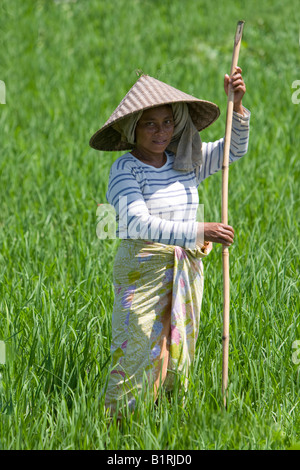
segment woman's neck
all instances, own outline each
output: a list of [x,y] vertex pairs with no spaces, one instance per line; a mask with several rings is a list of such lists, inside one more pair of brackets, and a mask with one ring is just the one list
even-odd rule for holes
[[131,152],[133,156],[134,156],[142,162],[155,167],[160,168],[166,164],[167,158],[165,152],[161,154],[155,155],[146,155],[136,148],[134,148]]

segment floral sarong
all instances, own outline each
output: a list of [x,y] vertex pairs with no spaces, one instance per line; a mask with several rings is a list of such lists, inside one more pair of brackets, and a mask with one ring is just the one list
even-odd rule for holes
[[113,413],[124,399],[130,409],[134,408],[137,397],[145,387],[145,382],[150,389],[161,372],[161,360],[162,337],[169,325],[168,345],[169,355],[164,385],[168,390],[172,389],[175,374],[179,372],[181,376],[187,377],[189,367],[194,357],[199,325],[203,288],[203,269],[202,258],[206,256],[212,248],[212,244],[194,250],[186,249],[176,246],[137,240],[122,240],[115,258],[114,275],[115,298],[112,319],[111,367],[108,379],[105,404]]

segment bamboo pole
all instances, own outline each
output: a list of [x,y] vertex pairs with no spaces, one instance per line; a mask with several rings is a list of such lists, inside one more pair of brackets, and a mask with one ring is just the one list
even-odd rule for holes
[[[223,245],[222,250],[223,276],[223,334],[222,338],[223,348],[222,375],[222,391],[225,409],[227,406],[228,369],[229,343],[229,322],[230,300],[230,286],[229,263],[229,251],[227,246]],[[234,101],[234,93],[230,84],[229,86],[228,95],[225,136],[222,173],[222,223],[228,225],[228,185],[229,163],[229,156],[231,136],[232,121]],[[237,65],[244,23],[244,21],[238,21],[235,36],[231,67],[230,76],[233,74]]]

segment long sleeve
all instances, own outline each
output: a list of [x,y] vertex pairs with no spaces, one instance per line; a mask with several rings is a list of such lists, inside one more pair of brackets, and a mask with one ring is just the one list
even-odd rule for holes
[[[173,170],[174,154],[167,152],[167,162],[162,168],[155,168],[141,162],[130,153],[125,154],[117,159],[111,167],[107,195],[107,201],[115,208],[118,226],[117,235],[120,238],[140,239],[195,249],[198,225],[197,214],[199,199],[197,187],[199,183],[212,174],[222,169],[224,138],[215,142],[202,144],[203,163],[199,171],[182,172]],[[234,112],[233,119],[230,153],[230,163],[242,157],[247,151],[248,145],[250,112],[245,109],[245,117]]]
[[[250,111],[244,108],[245,115],[243,116],[234,112],[233,111],[232,129],[229,159],[229,163],[236,161],[247,153],[248,147],[249,135]],[[221,170],[223,162],[224,138],[214,142],[204,143],[202,145],[203,164],[200,169],[199,175],[197,180],[198,184],[209,176]]]
[[[152,169],[147,165],[137,167],[136,159],[127,153],[113,165],[111,170],[107,195],[108,202],[114,206],[117,215],[118,229],[117,235],[121,238],[127,238],[149,240],[161,243],[181,246],[185,248],[195,248],[197,229],[197,223],[194,216],[194,211],[198,204],[198,198],[196,187],[192,193],[189,185],[195,175],[181,175],[183,182],[179,181],[178,172],[172,171],[172,159],[168,156],[168,163],[165,169]],[[186,191],[185,182],[188,187]]]

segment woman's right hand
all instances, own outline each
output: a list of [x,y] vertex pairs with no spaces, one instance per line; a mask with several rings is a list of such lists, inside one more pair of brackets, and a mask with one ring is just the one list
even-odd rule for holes
[[234,235],[234,231],[232,227],[228,225],[221,223],[210,222],[208,223],[198,223],[198,230],[197,239],[201,244],[203,240],[210,241],[216,243],[220,243],[226,246],[230,246],[233,242]]

